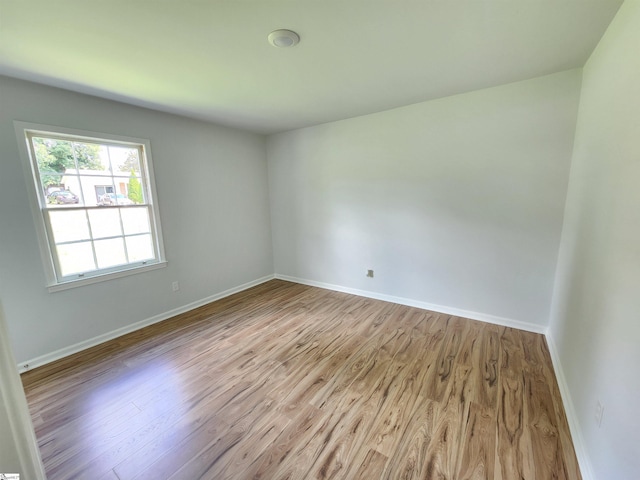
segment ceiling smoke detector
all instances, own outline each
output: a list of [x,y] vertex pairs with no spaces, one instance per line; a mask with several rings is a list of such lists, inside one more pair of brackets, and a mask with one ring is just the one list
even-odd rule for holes
[[295,32],[290,30],[284,29],[280,29],[272,32],[268,35],[268,40],[270,44],[276,47],[281,48],[285,48],[292,47],[299,43],[300,39],[299,35]]

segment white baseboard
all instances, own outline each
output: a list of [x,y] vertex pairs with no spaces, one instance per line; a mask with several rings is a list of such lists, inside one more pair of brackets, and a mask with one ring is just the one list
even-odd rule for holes
[[275,275],[268,275],[247,283],[232,288],[224,291],[157,315],[112,331],[55,351],[18,364],[19,373],[23,373],[34,368],[50,363],[108,341],[148,326],[157,323],[207,304],[266,282],[275,278]]
[[546,334],[546,327],[531,323],[467,310],[424,302],[406,298],[382,294],[330,284],[279,274],[275,274],[275,278],[287,281],[355,295],[423,309],[466,318],[537,333]]
[[580,468],[583,480],[595,480],[582,433],[571,395],[560,360],[559,353],[553,337],[549,331],[547,331],[546,338],[563,403],[575,451]]

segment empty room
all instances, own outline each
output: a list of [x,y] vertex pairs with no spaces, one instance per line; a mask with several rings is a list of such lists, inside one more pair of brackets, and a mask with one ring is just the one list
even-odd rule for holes
[[636,480],[640,478],[640,147],[640,0],[247,0],[104,0],[0,0],[0,475],[21,480],[258,479]]

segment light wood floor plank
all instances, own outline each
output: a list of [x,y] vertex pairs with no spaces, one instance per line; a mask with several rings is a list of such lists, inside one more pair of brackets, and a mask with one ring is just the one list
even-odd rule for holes
[[49,480],[87,479],[122,480],[165,478],[175,480],[212,479],[444,479],[448,480],[581,479],[546,341],[540,335],[370,299],[274,280],[24,374],[22,378]]

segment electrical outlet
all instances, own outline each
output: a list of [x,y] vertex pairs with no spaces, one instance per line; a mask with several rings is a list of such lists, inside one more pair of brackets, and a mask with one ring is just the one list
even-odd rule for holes
[[598,427],[600,427],[602,422],[604,407],[600,401],[599,400],[596,402],[595,417],[596,423]]
[[368,270],[367,271],[366,276],[372,278],[374,277],[374,270],[370,269]]
[[176,292],[180,290],[179,282],[178,281],[174,281],[173,283],[172,281],[172,288],[173,292]]

